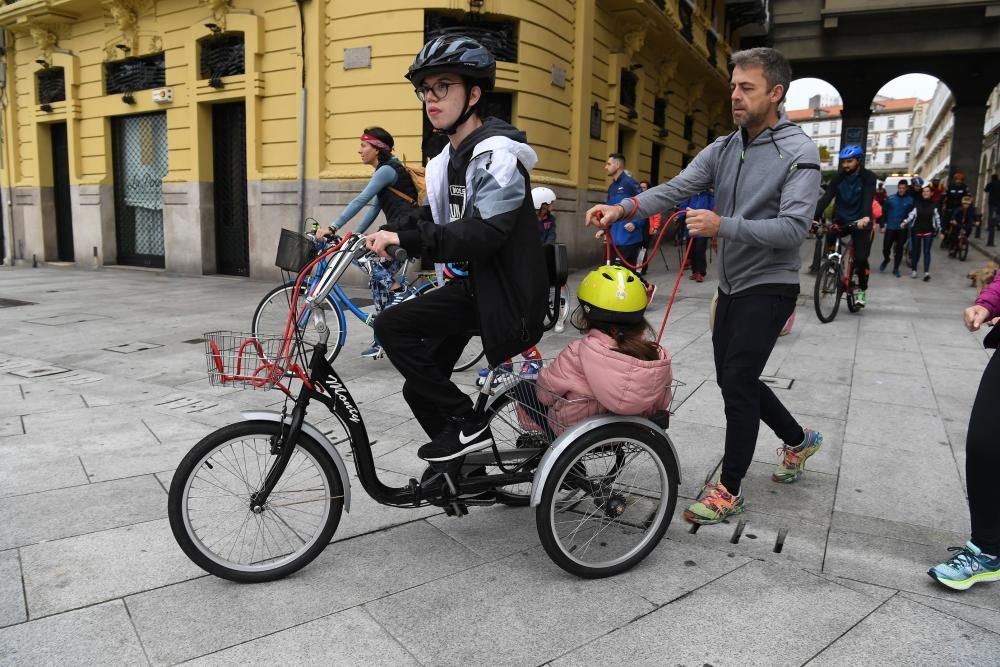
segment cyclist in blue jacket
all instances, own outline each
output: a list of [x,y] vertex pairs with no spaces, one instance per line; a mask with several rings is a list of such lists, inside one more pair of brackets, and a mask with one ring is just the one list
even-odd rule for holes
[[907,232],[901,225],[915,204],[909,193],[909,182],[905,179],[901,179],[897,185],[897,192],[887,198],[884,205],[884,222],[885,233],[882,252],[883,260],[879,268],[879,272],[884,272],[889,264],[891,250],[893,257],[893,275],[898,278],[901,276],[899,268],[902,260]]

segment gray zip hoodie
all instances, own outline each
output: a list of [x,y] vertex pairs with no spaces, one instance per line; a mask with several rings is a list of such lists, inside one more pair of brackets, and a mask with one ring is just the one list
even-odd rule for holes
[[720,288],[728,296],[755,286],[767,284],[798,284],[800,267],[799,248],[808,231],[820,192],[819,153],[815,143],[783,114],[776,125],[766,129],[746,146],[742,129],[718,139],[701,151],[678,176],[622,203],[629,218],[646,218],[652,214],[668,212],[684,199],[715,186],[716,212],[722,219],[718,237]]

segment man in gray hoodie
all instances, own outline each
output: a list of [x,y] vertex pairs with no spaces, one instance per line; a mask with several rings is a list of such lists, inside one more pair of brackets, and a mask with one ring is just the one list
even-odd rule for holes
[[698,524],[715,524],[746,509],[740,486],[752,460],[761,419],[785,442],[783,457],[771,479],[788,484],[800,478],[806,460],[822,446],[822,434],[801,427],[768,387],[758,379],[783,326],[792,313],[799,290],[800,246],[808,231],[819,193],[820,176],[818,148],[780,109],[792,77],[789,63],[778,51],[768,48],[753,48],[732,54],[731,103],[736,131],[711,143],[674,179],[613,206],[599,205],[587,211],[587,223],[604,228],[618,220],[646,217],[668,211],[687,197],[714,186],[717,211],[692,209],[687,212],[687,225],[692,235],[719,238],[719,293],[713,340],[718,383],[724,399],[727,424],[724,458],[719,482],[707,484],[703,497],[684,512],[686,519]]

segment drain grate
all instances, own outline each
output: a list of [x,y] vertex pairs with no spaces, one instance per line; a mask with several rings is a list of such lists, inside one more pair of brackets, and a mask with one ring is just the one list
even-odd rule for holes
[[108,348],[102,348],[106,351],[110,351],[123,354],[128,354],[162,347],[162,345],[144,342],[133,342],[110,347]]
[[69,369],[52,366],[38,366],[34,367],[21,368],[9,371],[11,375],[28,379],[33,378],[43,377],[67,373]]
[[772,388],[781,389],[790,389],[794,383],[794,379],[774,376],[760,376],[760,380]]
[[36,305],[35,302],[24,301],[15,299],[4,298],[0,298],[0,308],[16,307],[30,305]]

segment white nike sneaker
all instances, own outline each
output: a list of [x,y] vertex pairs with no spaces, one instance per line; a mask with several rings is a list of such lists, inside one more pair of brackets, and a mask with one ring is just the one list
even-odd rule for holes
[[472,414],[468,419],[455,420],[429,442],[419,448],[418,455],[421,459],[431,462],[449,461],[492,446],[493,439],[488,420]]

